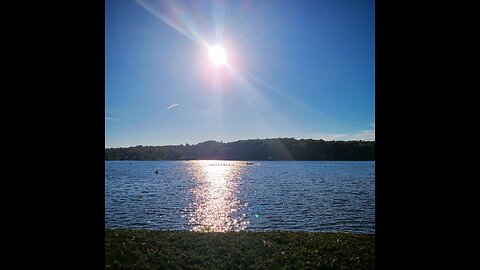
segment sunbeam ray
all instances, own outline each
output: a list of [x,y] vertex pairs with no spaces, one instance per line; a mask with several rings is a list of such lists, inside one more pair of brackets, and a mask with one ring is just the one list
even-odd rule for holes
[[[194,23],[191,22],[190,17],[187,13],[186,10],[176,6],[170,1],[161,1],[155,2],[160,5],[155,6],[148,1],[144,0],[133,0],[136,2],[146,10],[158,18],[177,31],[191,40],[203,46],[207,46],[207,43],[202,39],[200,37]],[[163,7],[164,12],[159,11],[160,7]],[[169,14],[170,16],[166,15]]]
[[261,79],[245,70],[238,70],[242,75],[265,86],[267,90],[273,91],[276,94],[280,95],[285,98],[290,102],[288,103],[293,103],[297,105],[302,108],[304,108],[322,117],[326,120],[336,123],[336,124],[345,125],[346,123],[334,117],[323,112],[318,109],[291,95],[290,95],[269,83]]

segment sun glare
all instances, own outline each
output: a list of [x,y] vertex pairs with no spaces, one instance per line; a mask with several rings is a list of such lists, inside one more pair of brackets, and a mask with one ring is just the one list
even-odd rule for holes
[[227,58],[226,53],[223,47],[219,45],[217,45],[209,47],[209,53],[210,59],[214,65],[218,66],[221,65],[226,65],[227,63]]

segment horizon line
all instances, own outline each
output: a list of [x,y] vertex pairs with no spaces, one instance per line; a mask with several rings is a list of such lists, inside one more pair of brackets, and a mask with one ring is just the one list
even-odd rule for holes
[[144,145],[142,144],[126,146],[110,147],[105,147],[105,149],[120,148],[128,148],[142,146],[144,147],[149,146],[159,147],[164,146],[179,146],[188,144],[189,145],[196,145],[198,144],[207,142],[212,141],[220,143],[226,143],[224,144],[231,143],[240,141],[257,140],[279,139],[285,139],[306,140],[315,140],[319,141],[322,140],[328,142],[357,142],[361,141],[366,142],[375,142],[375,140],[340,140],[342,139],[336,140],[335,139],[329,140],[321,138],[316,139],[312,138],[300,138],[298,139],[294,137],[272,137],[274,138],[269,138],[241,139],[230,141],[225,141],[209,139],[209,140],[202,141],[195,143],[187,143],[174,144],[152,145],[147,145],[149,144]]

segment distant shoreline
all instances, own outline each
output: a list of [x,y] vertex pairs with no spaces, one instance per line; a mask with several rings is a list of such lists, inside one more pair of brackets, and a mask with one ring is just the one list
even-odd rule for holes
[[122,148],[105,148],[105,160],[228,160],[251,161],[282,161],[286,160],[309,161],[375,161],[375,141],[329,141],[308,139],[280,138],[275,139],[256,139],[239,141],[226,143],[214,141],[208,141],[192,145],[143,146],[139,145],[134,147]]

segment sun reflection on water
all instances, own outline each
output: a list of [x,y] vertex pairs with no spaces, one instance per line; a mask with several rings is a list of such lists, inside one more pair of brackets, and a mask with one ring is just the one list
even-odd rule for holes
[[196,184],[191,190],[194,196],[194,202],[188,206],[189,218],[189,223],[192,227],[192,231],[210,231],[214,232],[235,231],[244,230],[247,226],[249,222],[240,213],[241,204],[238,198],[239,188],[239,184],[241,180],[241,174],[244,169],[242,163],[233,161],[199,161],[193,163],[192,171]]

